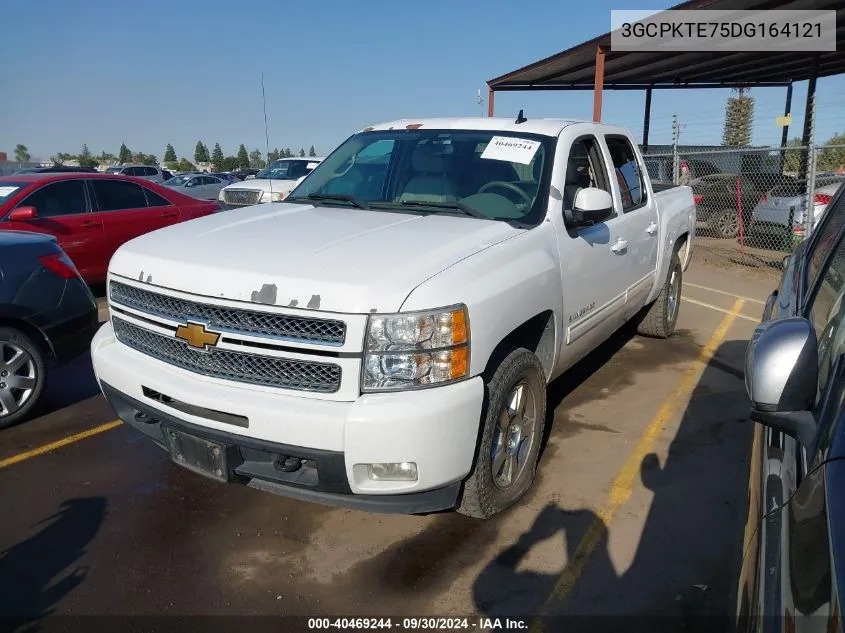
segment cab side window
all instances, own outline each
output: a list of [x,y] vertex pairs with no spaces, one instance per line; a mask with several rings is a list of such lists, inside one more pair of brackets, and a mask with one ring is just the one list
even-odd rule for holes
[[571,147],[567,162],[563,198],[564,209],[569,210],[573,208],[575,197],[580,189],[591,187],[602,189],[610,193],[611,189],[608,180],[608,174],[597,139],[592,136],[584,136],[574,141]]

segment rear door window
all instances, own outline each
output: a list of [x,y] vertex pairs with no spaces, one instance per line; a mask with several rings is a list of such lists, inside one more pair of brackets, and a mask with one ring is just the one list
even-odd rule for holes
[[147,200],[143,187],[133,182],[118,180],[99,180],[92,180],[92,184],[100,211],[116,211],[141,208],[147,207]]
[[157,193],[147,188],[142,187],[147,201],[147,206],[152,207],[157,207],[172,206],[172,203]]
[[39,217],[55,217],[81,214],[88,212],[88,205],[83,179],[71,179],[47,184],[23,199],[18,206],[32,206],[36,208]]
[[605,140],[610,153],[615,175],[619,188],[622,202],[623,212],[629,212],[645,204],[646,198],[644,183],[637,160],[636,155],[630,143],[626,138],[617,136],[606,136]]

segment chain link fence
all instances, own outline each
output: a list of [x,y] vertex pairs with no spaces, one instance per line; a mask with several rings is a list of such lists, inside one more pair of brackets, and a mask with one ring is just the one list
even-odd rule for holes
[[845,145],[823,145],[806,147],[765,147],[761,148],[679,149],[670,153],[647,153],[644,157],[646,167],[653,181],[688,185],[692,187],[697,207],[696,249],[712,263],[735,264],[776,271],[780,269],[785,255],[808,236],[825,212],[834,193],[845,180]]

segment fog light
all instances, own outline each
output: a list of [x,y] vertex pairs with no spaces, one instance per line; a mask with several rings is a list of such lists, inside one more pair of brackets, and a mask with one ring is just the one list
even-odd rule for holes
[[399,463],[387,463],[359,464],[354,467],[357,469],[366,469],[367,477],[374,481],[417,481],[418,477],[417,465],[413,462],[403,462]]

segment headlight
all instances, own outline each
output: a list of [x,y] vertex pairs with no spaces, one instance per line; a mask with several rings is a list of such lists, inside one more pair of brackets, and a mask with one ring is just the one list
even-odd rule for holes
[[218,195],[218,200],[221,202],[225,202],[224,190],[222,189],[221,189]]
[[282,192],[272,192],[266,191],[262,193],[261,202],[278,202],[283,200],[286,196],[286,194]]
[[466,307],[459,306],[431,311],[385,315],[370,315],[368,320],[363,368],[362,391],[401,390],[440,385],[464,378],[469,374],[469,330]]

